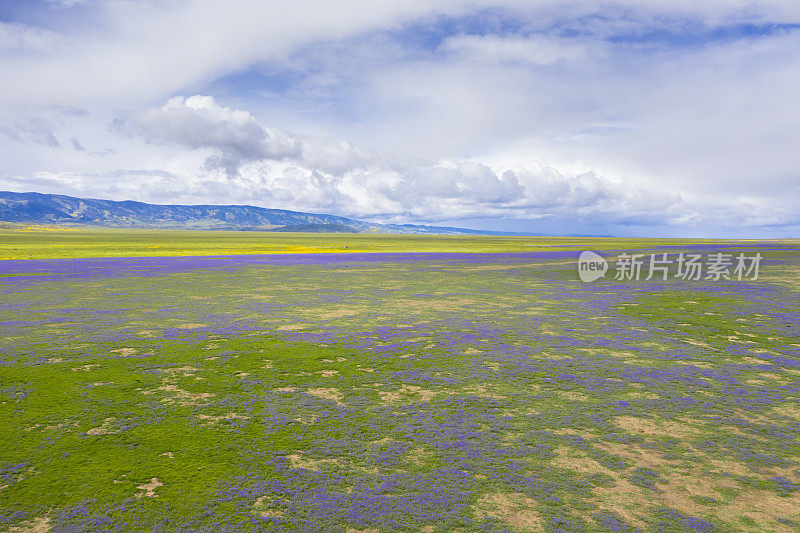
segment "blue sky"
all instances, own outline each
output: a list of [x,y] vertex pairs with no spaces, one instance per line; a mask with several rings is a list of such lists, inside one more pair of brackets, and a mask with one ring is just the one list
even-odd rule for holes
[[237,203],[338,214],[383,222],[426,223],[547,233],[691,236],[791,237],[800,230],[800,110],[796,88],[800,83],[800,5],[795,1],[510,0],[369,2],[299,2],[170,0],[5,0],[0,9],[0,189],[167,203]]

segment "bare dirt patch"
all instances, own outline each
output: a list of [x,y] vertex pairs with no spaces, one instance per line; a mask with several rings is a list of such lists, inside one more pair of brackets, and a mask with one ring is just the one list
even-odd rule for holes
[[[194,393],[181,389],[174,385],[170,384],[166,384],[158,387],[158,390],[164,391],[170,393],[170,395],[160,401],[163,403],[170,404],[174,403],[183,406],[192,406],[205,405],[207,404],[207,400],[215,396],[213,393]],[[145,393],[148,391],[143,391],[141,392]]]
[[800,420],[800,403],[796,402],[789,402],[781,405],[777,406],[773,409],[775,413],[792,418],[796,420]]
[[560,446],[554,450],[556,456],[552,464],[585,474],[601,473],[615,477],[617,474],[612,470],[605,467],[582,451],[577,449],[564,446]]
[[659,436],[682,438],[691,437],[699,435],[700,431],[691,425],[682,421],[662,420],[627,416],[615,418],[615,424],[629,433],[640,435]]
[[746,356],[741,359],[745,362],[752,365],[771,365],[772,363],[773,362],[769,361],[749,356]]
[[98,427],[90,429],[85,433],[96,436],[97,435],[115,434],[121,431],[119,428],[114,427],[115,417],[110,417],[105,419],[102,425]]
[[198,419],[199,419],[205,423],[205,425],[212,426],[219,422],[226,420],[235,420],[233,419],[245,420],[249,418],[244,415],[240,415],[234,412],[231,412],[224,415],[218,416],[209,415],[201,414],[197,415]]
[[[668,506],[693,516],[714,518],[741,526],[741,518],[752,519],[759,526],[748,530],[767,531],[795,531],[790,527],[778,522],[779,518],[797,520],[800,516],[800,494],[794,493],[784,495],[739,482],[738,477],[758,477],[765,480],[775,472],[759,475],[740,463],[730,460],[709,460],[710,469],[697,465],[687,469],[666,460],[655,452],[615,443],[604,442],[595,444],[611,454],[623,457],[638,466],[648,467],[660,472],[661,480],[656,485],[658,490],[645,492],[621,477],[620,473],[611,473],[607,470],[598,470],[613,477],[616,485],[612,487],[596,487],[594,491],[601,501],[601,505],[613,510],[637,527],[641,524],[637,509],[644,509],[654,504]],[[590,458],[576,458],[574,451],[565,456],[559,450],[556,463],[578,471],[599,468]],[[713,503],[701,503],[704,498]]]
[[395,302],[397,307],[408,311],[417,312],[428,312],[433,311],[440,312],[472,306],[479,303],[478,300],[467,298],[421,298],[419,299],[400,299]]
[[572,391],[559,391],[558,395],[563,398],[571,401],[584,402],[588,401],[589,397],[585,394],[580,392]]
[[507,399],[507,397],[488,390],[488,387],[484,385],[478,386],[469,386],[464,388],[463,391],[469,394],[481,397],[486,398],[501,400]]
[[701,361],[691,360],[680,360],[675,362],[675,364],[689,366],[693,366],[698,368],[707,369],[712,369],[713,365],[710,363]]
[[115,349],[110,351],[110,353],[115,354],[117,354],[125,357],[129,357],[137,354],[138,352],[136,349],[127,347],[125,348]]
[[407,451],[409,457],[411,462],[415,464],[422,464],[425,458],[429,455],[426,451],[424,447],[418,446]]
[[305,457],[298,453],[293,454],[285,456],[290,462],[292,468],[300,468],[309,470],[318,471],[325,465],[336,465],[339,463],[334,459],[313,459]]
[[339,389],[333,388],[316,388],[307,390],[306,393],[317,397],[333,401],[339,405],[345,405],[341,401],[341,395]]
[[475,508],[475,516],[479,521],[489,517],[494,518],[507,524],[513,531],[526,532],[533,532],[544,531],[542,519],[537,511],[539,504],[533,499],[521,493],[496,493],[485,495],[479,499]]
[[141,491],[136,494],[136,498],[148,497],[149,498],[155,498],[159,496],[154,491],[159,487],[164,485],[156,477],[152,477],[149,483],[145,483],[136,487]]
[[659,453],[629,445],[613,442],[599,442],[594,445],[612,455],[618,456],[628,460],[640,467],[657,468],[660,466],[667,466],[671,468],[676,467],[675,463],[667,462]]
[[423,402],[428,402],[435,397],[438,393],[435,391],[424,389],[422,387],[411,385],[402,385],[396,392],[378,391],[379,395],[384,402],[391,403],[400,402],[406,399],[410,400],[409,396],[413,397],[414,400],[419,400]]
[[263,517],[279,517],[283,516],[283,512],[279,509],[275,509],[267,508],[264,501],[267,497],[263,496],[257,499],[254,503],[252,513],[259,515]]
[[88,364],[83,366],[75,367],[71,368],[71,371],[75,372],[79,371],[83,371],[84,372],[89,371],[100,366],[99,364]]
[[174,404],[185,406],[191,406],[206,405],[209,399],[216,396],[212,393],[201,392],[195,393],[179,388],[175,383],[179,377],[192,377],[197,369],[189,366],[160,369],[160,372],[168,375],[161,379],[161,385],[155,389],[145,390],[139,391],[143,394],[148,395],[153,394],[157,391],[163,391],[169,394],[160,400],[161,402],[169,405]]
[[311,310],[314,315],[324,320],[335,319],[340,318],[351,317],[357,315],[363,311],[362,309],[354,308],[344,308],[342,309],[338,309],[325,312],[321,312],[317,309]]
[[52,530],[49,517],[37,517],[25,522],[23,522],[15,526],[11,526],[8,530],[9,533],[46,533]]
[[733,521],[740,517],[748,517],[757,523],[760,531],[767,531],[796,532],[796,529],[778,521],[778,519],[784,519],[788,518],[797,521],[800,517],[800,495],[794,493],[787,496],[782,496],[770,491],[751,489],[738,494],[731,502],[718,509],[717,513],[721,518]]

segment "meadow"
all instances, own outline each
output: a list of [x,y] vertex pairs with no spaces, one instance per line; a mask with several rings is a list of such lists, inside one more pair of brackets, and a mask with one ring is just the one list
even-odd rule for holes
[[[670,245],[688,241],[669,239],[632,240],[628,239],[559,237],[467,236],[358,234],[272,233],[241,231],[134,230],[115,228],[101,228],[71,227],[0,223],[0,260],[105,257],[143,257],[319,253],[440,252],[446,253],[505,252],[526,252],[566,246],[628,249],[645,246]],[[709,240],[692,240],[693,244],[714,242]]]
[[[559,532],[800,531],[800,242],[702,241],[357,235],[309,235],[7,228],[0,231],[0,479],[0,531],[62,531]],[[617,280],[610,276],[587,285],[578,280],[575,260],[585,248],[612,258],[624,252],[760,253],[764,256],[758,280]]]

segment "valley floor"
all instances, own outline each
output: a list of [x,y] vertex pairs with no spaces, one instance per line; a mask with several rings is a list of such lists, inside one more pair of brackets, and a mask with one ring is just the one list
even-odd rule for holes
[[[52,252],[54,237],[35,232],[1,248],[23,247],[25,260],[0,260],[0,530],[22,531],[632,531],[799,531],[800,515],[800,244],[788,242],[736,243],[488,238],[425,239],[442,249],[413,248],[414,237],[358,236],[311,236],[302,245],[335,251],[331,254],[210,256],[227,254],[226,245],[207,257],[62,258],[145,254],[147,240],[85,240],[85,245]],[[581,283],[575,261],[584,247],[611,257],[627,252],[763,254],[758,280],[606,279]],[[214,250],[178,237],[169,250]],[[273,235],[269,246],[290,246]],[[378,250],[395,254],[341,253]]]

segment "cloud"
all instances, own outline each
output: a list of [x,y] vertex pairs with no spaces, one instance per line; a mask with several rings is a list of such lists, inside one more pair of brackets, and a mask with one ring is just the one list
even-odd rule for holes
[[[25,22],[0,22],[0,134],[15,140],[0,144],[1,173],[37,184],[45,174],[63,186],[153,200],[245,202],[407,221],[476,217],[611,221],[620,224],[726,225],[739,223],[776,227],[796,220],[800,133],[795,87],[800,83],[800,6],[795,0],[709,1],[670,0],[462,0],[389,2],[348,1],[335,6],[308,0],[289,5],[255,0],[233,0],[225,4],[196,0],[91,3],[92,9],[31,8]],[[84,116],[69,117],[55,108],[87,109]],[[114,190],[106,179],[131,182]],[[146,172],[164,172],[173,177],[155,179]]]
[[629,191],[592,174],[565,176],[553,169],[543,167],[537,171],[494,168],[478,161],[456,160],[436,162],[369,152],[358,148],[351,143],[294,134],[261,125],[250,113],[222,106],[211,97],[198,95],[189,98],[174,97],[161,107],[129,114],[114,124],[118,132],[144,138],[148,143],[159,146],[178,146],[194,150],[209,150],[193,195],[209,195],[217,201],[233,201],[249,194],[263,205],[286,207],[303,210],[332,210],[341,214],[396,221],[404,217],[431,220],[444,220],[466,216],[499,216],[510,213],[522,218],[558,215],[585,217],[599,216],[609,220],[626,220],[632,217],[666,220],[685,215],[680,197],[637,190]]
[[571,40],[539,35],[533,35],[526,37],[513,36],[507,37],[492,35],[459,35],[445,39],[440,48],[445,51],[459,54],[469,59],[493,63],[531,63],[541,65],[548,65],[564,61],[580,60],[586,57],[587,53],[586,47],[582,44]]
[[61,37],[57,33],[50,31],[22,24],[14,23],[9,23],[0,21],[0,55],[12,53],[21,53],[51,51],[55,45],[61,41]]
[[[280,61],[299,48],[316,43],[337,42],[370,32],[393,31],[422,20],[468,17],[495,11],[534,29],[601,30],[609,28],[642,33],[655,26],[691,23],[708,26],[723,23],[791,23],[800,21],[800,6],[793,0],[762,0],[744,3],[727,0],[687,1],[594,0],[576,1],[550,0],[460,0],[384,2],[352,0],[335,5],[313,0],[298,0],[290,4],[257,0],[231,0],[224,3],[195,0],[172,1],[144,0],[136,2],[102,2],[69,27],[63,45],[50,49],[51,54],[23,61],[14,56],[0,61],[0,101],[16,105],[84,104],[101,101],[109,103],[121,98],[142,102],[182,91],[263,62]],[[540,51],[549,38],[530,37],[533,45],[508,39],[460,42],[462,46],[482,49],[486,54],[508,53],[535,58],[548,58]]]
[[510,170],[501,173],[497,173],[487,166],[482,164],[468,161],[461,161],[445,165],[429,166],[411,170],[406,178],[406,184],[411,187],[420,198],[431,197],[454,200],[460,199],[488,204],[504,204],[516,201],[524,195],[524,189],[520,184],[514,172]]
[[82,151],[86,149],[85,148],[76,137],[71,137],[70,142],[74,150],[78,151]]
[[463,13],[473,6],[464,0],[445,0],[434,5],[424,0],[407,0],[403,2],[376,2],[369,0],[352,0],[335,6],[312,0],[298,0],[290,4],[255,0],[231,0],[225,3],[190,0],[167,2],[156,0],[143,0],[139,2],[102,2],[79,23],[74,24],[65,44],[34,60],[10,57],[0,61],[0,102],[13,105],[61,105],[67,103],[113,102],[121,98],[142,102],[161,97],[248,67],[256,63],[284,58],[299,46],[357,35],[363,32],[390,28],[426,15]]
[[280,160],[299,156],[301,152],[300,143],[296,138],[278,131],[260,126],[252,115],[244,111],[234,110],[221,106],[212,97],[196,95],[188,98],[174,97],[160,108],[132,114],[116,120],[112,126],[118,132],[130,135],[139,135],[149,143],[156,145],[173,145],[193,149],[212,149],[215,153],[206,159],[206,167],[223,169],[232,176],[244,162],[269,159]]
[[56,7],[68,8],[89,3],[89,0],[45,0],[49,3],[52,4]]
[[4,134],[9,138],[15,141],[22,142],[30,142],[51,148],[60,148],[61,146],[54,133],[53,126],[49,119],[43,116],[36,116],[24,119],[15,119],[0,121],[0,133]]

